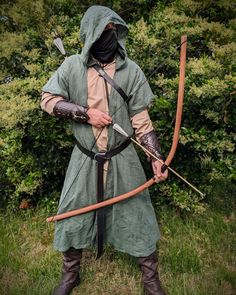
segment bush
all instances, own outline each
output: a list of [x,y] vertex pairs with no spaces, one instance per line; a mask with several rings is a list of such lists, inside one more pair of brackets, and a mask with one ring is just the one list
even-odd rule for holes
[[[172,166],[181,174],[207,194],[208,198],[225,198],[224,191],[219,191],[219,184],[227,178],[227,186],[235,188],[235,174],[234,161],[236,116],[235,95],[235,64],[236,56],[234,7],[232,3],[225,1],[181,1],[130,1],[126,11],[121,11],[127,1],[99,1],[99,4],[105,4],[117,10],[128,21],[130,30],[127,46],[129,56],[139,64],[148,77],[156,98],[150,111],[164,154],[168,154],[172,140],[178,85],[180,35],[188,34],[188,60],[186,71],[185,102],[179,147]],[[19,0],[12,3],[2,4],[2,15],[0,19],[1,40],[0,45],[1,74],[0,97],[1,106],[0,115],[0,150],[1,205],[17,208],[23,199],[34,204],[40,203],[51,209],[59,195],[73,143],[69,125],[45,114],[39,108],[40,90],[52,73],[59,65],[63,59],[52,45],[52,31],[57,30],[63,38],[66,49],[72,53],[79,53],[82,47],[79,38],[79,25],[82,14],[93,1],[81,1],[81,6],[75,1],[47,1],[39,0],[33,3],[28,0]],[[168,203],[182,211],[193,212],[203,212],[206,202],[172,175],[168,181],[152,188],[153,201],[157,204]],[[144,159],[144,165],[147,169],[147,175],[152,174]]]

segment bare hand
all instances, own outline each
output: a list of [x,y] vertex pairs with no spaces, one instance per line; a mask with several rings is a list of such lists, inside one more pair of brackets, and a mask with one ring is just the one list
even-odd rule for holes
[[152,166],[154,174],[155,180],[157,182],[164,181],[168,176],[168,170],[166,169],[164,173],[161,172],[161,168],[164,163],[164,162],[162,163],[156,160],[155,160],[153,161],[152,162]]
[[90,119],[89,118],[88,123],[95,127],[100,128],[111,124],[112,122],[112,118],[110,116],[103,112],[97,109],[93,108],[89,108],[87,112],[88,115]]

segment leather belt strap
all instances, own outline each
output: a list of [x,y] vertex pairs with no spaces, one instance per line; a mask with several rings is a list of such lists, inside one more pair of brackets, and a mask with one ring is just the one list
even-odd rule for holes
[[[104,163],[123,150],[130,144],[131,140],[127,139],[126,141],[121,144],[121,145],[114,149],[106,152],[101,152],[95,153],[86,149],[77,141],[77,146],[81,151],[92,159],[97,161],[97,201],[98,203],[103,201],[104,199]],[[97,259],[102,256],[103,250],[104,231],[105,225],[105,218],[104,209],[98,209],[96,215],[97,213],[97,252],[96,259]]]
[[104,152],[100,152],[96,153],[92,151],[88,150],[81,145],[77,140],[76,144],[77,146],[81,151],[92,159],[97,161],[97,162],[101,161],[102,162],[110,159],[114,156],[122,151],[131,143],[131,139],[128,139],[125,141],[119,146],[109,151]]
[[108,75],[100,65],[96,63],[95,65],[92,65],[99,74],[101,76],[118,92],[124,100],[127,104],[131,98],[131,96],[127,96],[126,94],[120,86]]

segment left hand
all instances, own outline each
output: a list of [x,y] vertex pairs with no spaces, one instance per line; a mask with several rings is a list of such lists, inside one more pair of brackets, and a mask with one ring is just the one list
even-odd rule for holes
[[164,162],[162,163],[156,160],[152,160],[152,166],[154,174],[155,180],[157,183],[161,181],[164,181],[168,176],[168,169],[166,169],[164,173],[161,172],[161,168]]

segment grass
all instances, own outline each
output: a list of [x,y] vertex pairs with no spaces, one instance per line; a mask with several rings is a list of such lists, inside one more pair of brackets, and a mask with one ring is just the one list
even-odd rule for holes
[[[160,265],[159,269],[162,282],[169,295],[236,295],[235,240],[235,219],[233,214],[226,215],[221,212],[208,209],[203,215],[181,219],[174,213],[164,209],[158,216],[162,234],[162,238],[159,244]],[[30,210],[11,215],[5,214],[0,214],[0,295],[49,295],[60,277],[61,259],[60,253],[54,251],[52,247],[53,231],[53,225],[45,222],[46,215],[42,210],[34,211]],[[122,295],[126,294],[135,295],[142,295],[141,277],[134,258],[116,251],[108,246],[105,254],[98,262],[94,258],[94,254],[88,251],[84,252],[82,263],[82,282],[79,288],[75,289],[72,295]]]

